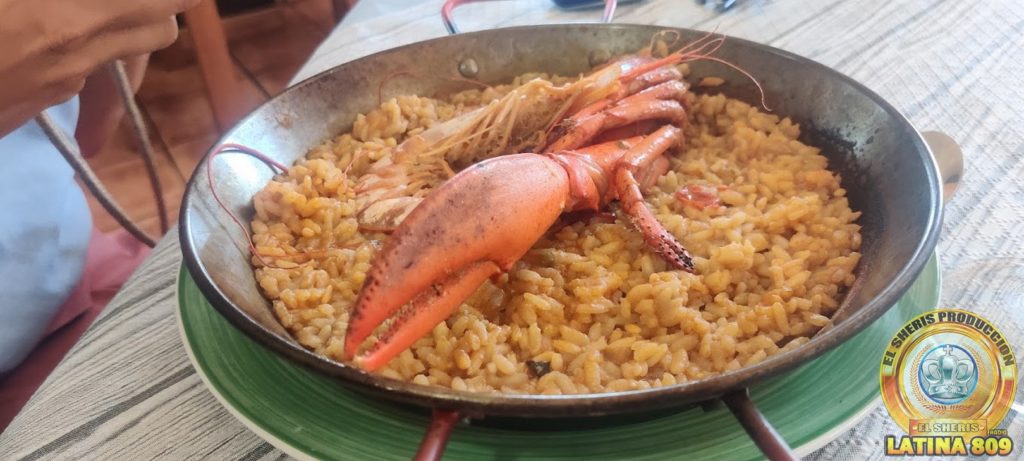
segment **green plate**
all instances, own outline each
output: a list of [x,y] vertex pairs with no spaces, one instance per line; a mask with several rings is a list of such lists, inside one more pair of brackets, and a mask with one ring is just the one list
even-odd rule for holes
[[[289,362],[249,339],[212,308],[183,267],[178,282],[179,324],[184,344],[195,368],[215,397],[242,423],[282,451],[301,459],[411,459],[430,418],[424,411],[371,399],[348,390],[335,382]],[[937,306],[940,283],[937,259],[934,255],[906,295],[883,317],[848,342],[805,366],[751,389],[751,396],[778,431],[802,455],[817,449],[844,432],[875,408],[879,400],[878,372],[881,355],[889,337],[916,314]],[[761,455],[726,408],[721,405],[709,409],[691,408],[670,416],[624,422],[608,418],[608,425],[590,423],[584,428],[538,431],[460,424],[454,432],[445,453],[445,460],[478,459],[557,459],[561,458],[610,459],[761,459]]]

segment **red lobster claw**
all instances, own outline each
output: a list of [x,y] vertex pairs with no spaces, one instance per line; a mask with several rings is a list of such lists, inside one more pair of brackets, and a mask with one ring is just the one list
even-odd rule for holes
[[534,154],[518,154],[493,158],[474,165],[462,171],[431,193],[397,228],[374,259],[349,320],[345,344],[345,357],[353,358],[363,343],[385,319],[401,309],[390,326],[366,352],[355,360],[367,371],[377,370],[445,319],[488,278],[507,270],[526,253],[563,212],[569,195],[568,175],[561,165],[546,157]]

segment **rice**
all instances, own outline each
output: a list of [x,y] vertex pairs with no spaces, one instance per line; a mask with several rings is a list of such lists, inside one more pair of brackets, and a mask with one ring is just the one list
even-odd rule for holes
[[[693,95],[685,147],[671,154],[671,168],[645,196],[661,223],[695,256],[697,275],[671,269],[646,247],[640,234],[621,218],[557,224],[507,273],[483,286],[447,320],[378,372],[382,375],[421,384],[480,392],[559,394],[612,392],[684,383],[750,365],[806,343],[813,334],[827,325],[845,290],[854,282],[861,232],[836,175],[829,171],[819,149],[798,142],[799,127],[790,121],[720,95]],[[275,262],[267,268],[254,259],[257,279],[279,320],[303,346],[340,362],[348,316],[376,250],[387,235],[358,230],[353,186],[361,173],[405,138],[497,97],[509,86],[462,92],[445,101],[408,95],[394,98],[356,120],[352,130],[314,149],[284,175],[269,183],[255,198],[254,243],[265,260]],[[677,190],[694,184],[716,192],[722,206],[701,208],[678,198]],[[311,258],[274,258],[303,251],[320,251]]]

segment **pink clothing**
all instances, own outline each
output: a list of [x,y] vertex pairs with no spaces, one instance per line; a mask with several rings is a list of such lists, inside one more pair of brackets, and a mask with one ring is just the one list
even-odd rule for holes
[[135,269],[149,253],[149,249],[122,230],[105,234],[94,228],[89,242],[83,274],[75,288],[46,329],[46,335],[27,358],[6,376],[0,378],[0,433],[7,426],[49,374],[113,297]]

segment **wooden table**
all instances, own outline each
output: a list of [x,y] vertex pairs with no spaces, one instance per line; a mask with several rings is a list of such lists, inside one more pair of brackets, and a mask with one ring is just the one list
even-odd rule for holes
[[[1024,154],[1024,5],[1018,2],[781,0],[773,1],[741,1],[736,9],[721,15],[684,0],[651,0],[620,8],[617,21],[712,29],[779,47],[830,65],[873,88],[905,113],[918,128],[942,130],[958,140],[965,153],[966,174],[960,191],[948,206],[939,250],[944,268],[942,306],[977,310],[999,325],[1013,341],[1017,354],[1024,353]],[[148,459],[153,458],[272,459],[283,455],[232,418],[209,394],[187,360],[175,323],[175,278],[181,260],[176,232],[170,233],[0,438],[0,459]],[[445,34],[438,14],[440,1],[414,2],[398,11],[377,11],[376,16],[352,12],[361,22],[340,24],[300,73],[300,78],[370,52]],[[554,10],[546,0],[473,4],[457,11],[463,31],[506,25],[596,19],[596,12],[565,13]],[[816,459],[880,459],[884,434],[900,432],[880,407],[860,424],[811,456]],[[1024,419],[1012,411],[1009,431],[1019,445],[1024,443]]]

